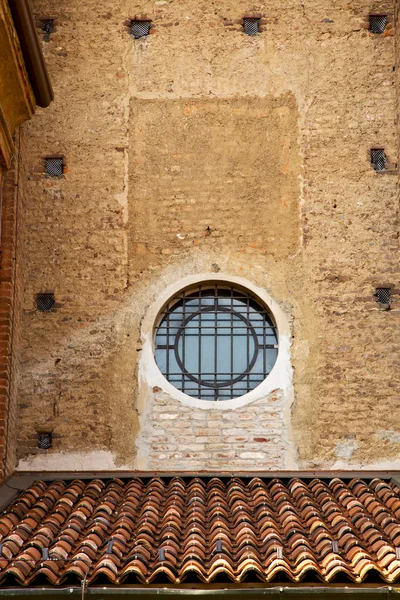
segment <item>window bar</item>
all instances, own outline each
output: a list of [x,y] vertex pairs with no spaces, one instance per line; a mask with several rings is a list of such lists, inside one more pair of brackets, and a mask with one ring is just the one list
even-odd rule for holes
[[[247,335],[246,337],[247,349],[247,363],[246,368],[248,367],[250,358],[250,342],[249,333],[249,329],[248,327],[246,331]],[[250,310],[249,302],[250,302],[248,298],[247,299],[246,303],[247,315],[247,323],[249,320],[249,308]],[[249,390],[250,386],[250,375],[248,371],[247,373],[247,391]]]
[[[201,316],[202,316],[201,309],[201,286],[199,286],[199,327],[198,348],[198,365],[199,379],[201,379],[201,369],[202,367],[201,362],[202,340],[202,325]],[[199,382],[198,394],[201,396],[201,387]]]
[[264,347],[263,358],[263,374],[265,378],[267,370],[266,363],[266,347],[267,343],[266,336],[266,320],[264,315],[262,316],[263,322],[263,343]]
[[[182,342],[182,362],[184,367],[186,367],[185,358],[185,332],[186,310],[186,296],[185,298],[186,291],[183,292],[182,307],[182,327],[183,329],[182,334],[180,338]],[[184,372],[182,372],[182,391],[185,392],[185,382],[186,380]]]
[[170,376],[170,361],[171,343],[170,334],[171,336],[170,329],[170,309],[169,302],[166,308],[166,341],[167,345],[166,358],[166,366],[167,378],[171,377]]
[[215,286],[214,291],[214,310],[215,308],[214,321],[215,332],[214,339],[214,398],[216,402],[218,399],[217,376],[217,345],[218,329],[217,331],[218,321],[217,315],[218,307],[218,297],[217,286]]
[[233,310],[234,306],[233,302],[234,298],[233,291],[233,287],[231,287],[231,331],[230,350],[231,358],[230,356],[231,374],[231,384],[230,389],[231,395],[233,398],[234,392],[234,385],[232,382],[232,375],[234,371],[234,357],[233,348],[234,344],[233,339]]

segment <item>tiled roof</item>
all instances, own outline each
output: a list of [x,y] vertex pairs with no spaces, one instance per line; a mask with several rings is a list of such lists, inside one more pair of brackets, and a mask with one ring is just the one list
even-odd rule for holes
[[23,492],[0,516],[0,584],[17,582],[23,585],[33,585],[47,578],[51,584],[58,585],[87,577],[88,583],[108,581],[115,584],[202,582],[284,581],[319,580],[326,583],[346,580],[361,582],[372,577],[392,584],[400,578],[400,489],[392,482],[377,479],[367,482],[357,479],[348,482],[336,478],[328,481],[318,479],[306,480],[295,478],[288,481],[262,479],[175,477],[171,478],[55,481],[48,483],[39,481]]

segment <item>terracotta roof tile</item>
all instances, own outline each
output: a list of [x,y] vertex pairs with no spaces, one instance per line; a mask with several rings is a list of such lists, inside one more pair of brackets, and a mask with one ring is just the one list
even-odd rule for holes
[[328,584],[338,576],[359,583],[371,574],[388,583],[395,583],[400,577],[400,490],[394,483],[378,479],[366,482],[356,478],[349,482],[335,478],[330,481],[293,479],[287,482],[276,479],[202,478],[174,478],[107,480],[37,482],[24,492],[0,515],[0,584],[13,580],[22,585],[32,585],[41,575],[54,585],[86,577],[91,584],[104,578],[115,584],[171,582],[176,583],[195,579],[207,583],[219,577],[236,582],[255,580],[269,582],[279,577],[296,583],[309,576]]

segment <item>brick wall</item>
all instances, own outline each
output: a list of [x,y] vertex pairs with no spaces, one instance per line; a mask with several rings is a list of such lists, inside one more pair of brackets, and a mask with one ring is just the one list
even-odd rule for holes
[[194,472],[209,469],[220,471],[235,469],[244,470],[259,468],[275,470],[284,469],[288,452],[288,434],[282,414],[284,407],[279,393],[273,394],[267,398],[256,401],[247,406],[230,411],[220,410],[209,411],[185,406],[158,392],[154,399],[150,399],[151,406],[150,413],[144,421],[138,444],[141,459],[140,467],[144,470],[160,470],[160,461],[177,470],[190,470]]
[[[16,457],[16,434],[17,406],[15,373],[17,372],[17,366],[19,347],[17,330],[19,325],[20,313],[20,301],[22,286],[22,277],[16,278],[16,265],[17,239],[21,228],[20,213],[20,203],[21,195],[18,186],[20,174],[18,155],[15,155],[10,170],[3,173],[1,189],[1,237],[0,272],[0,449],[1,475],[2,479],[12,473],[15,467]],[[17,133],[17,151],[23,153],[23,136]]]
[[[250,6],[244,1],[133,2],[128,11],[122,2],[72,2],[56,7],[47,0],[33,0],[36,16],[54,14],[58,29],[43,46],[56,92],[56,102],[27,125],[26,177],[21,185],[26,196],[23,339],[20,355],[18,436],[20,468],[117,468],[258,468],[287,466],[287,446],[291,438],[296,450],[290,453],[291,468],[372,467],[397,468],[400,445],[398,396],[399,298],[395,293],[391,311],[380,310],[373,296],[376,285],[399,285],[397,212],[395,44],[392,4],[361,1],[348,5],[319,0],[309,3],[260,3]],[[291,324],[294,401],[278,419],[266,398],[232,412],[191,411],[171,395],[153,391],[160,381],[139,375],[143,340],[142,321],[168,286],[200,272],[242,277],[271,294]],[[133,41],[125,22],[136,14],[148,14],[155,24],[150,37]],[[61,153],[67,158],[64,178],[54,181],[43,175],[43,156]],[[261,13],[265,21],[260,35],[251,39],[241,32],[240,18],[251,9]],[[371,168],[369,148],[384,147],[393,169],[380,175]],[[388,12],[390,25],[383,36],[368,32],[368,12]],[[35,310],[34,298],[39,291],[54,291],[58,307],[43,315]],[[53,429],[53,449],[46,453],[35,448],[37,430]]]

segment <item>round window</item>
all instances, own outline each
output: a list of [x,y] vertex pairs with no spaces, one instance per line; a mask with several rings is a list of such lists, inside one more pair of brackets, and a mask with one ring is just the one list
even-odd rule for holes
[[192,397],[205,400],[220,401],[239,397],[249,392],[259,385],[269,374],[276,361],[278,349],[276,328],[266,306],[261,305],[260,301],[242,289],[209,284],[193,289],[184,290],[170,300],[162,312],[155,336],[155,357],[158,367],[169,382],[178,389]]

